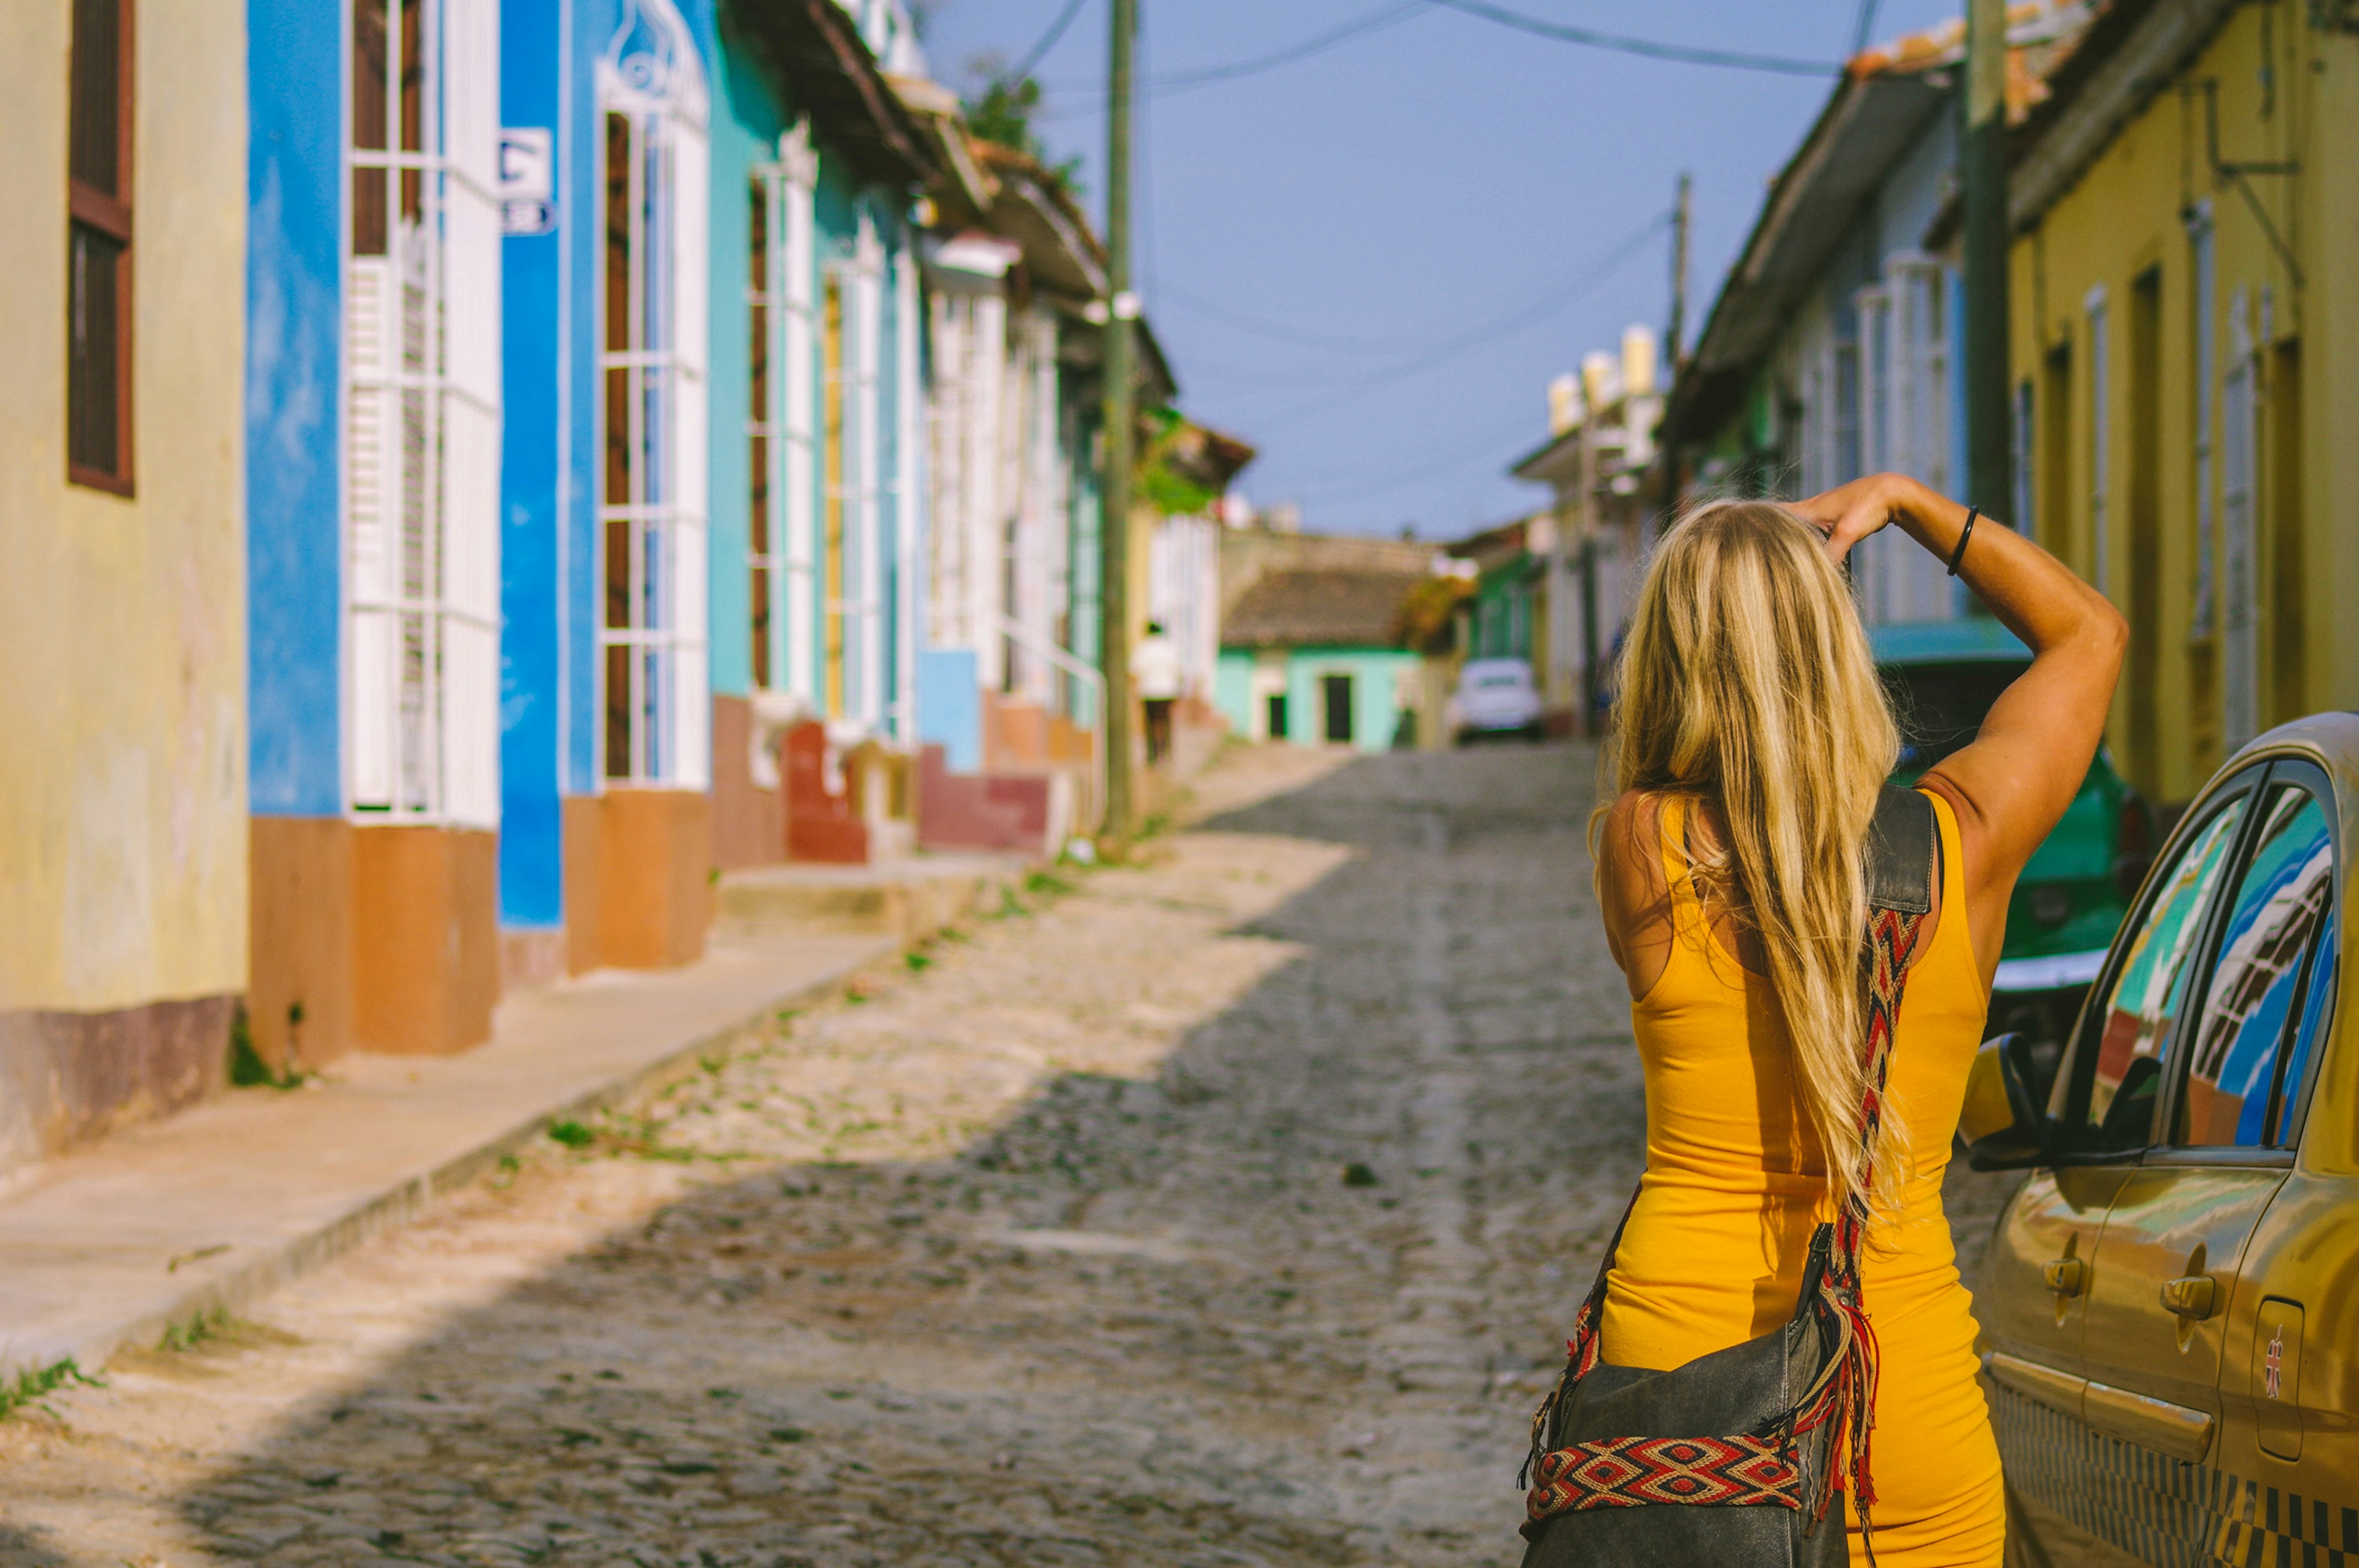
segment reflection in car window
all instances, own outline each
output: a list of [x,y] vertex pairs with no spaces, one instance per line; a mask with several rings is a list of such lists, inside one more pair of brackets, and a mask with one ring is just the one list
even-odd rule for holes
[[2102,1015],[2087,1119],[2100,1147],[2121,1150],[2141,1146],[2149,1135],[2161,1061],[2183,1001],[2192,966],[2189,963],[2246,798],[2241,795],[2225,805],[2184,842],[2174,862],[2157,875],[2155,896],[2125,951],[2123,963]]
[[2238,878],[2189,1056],[2186,1086],[2174,1118],[2174,1143],[2193,1147],[2260,1146],[2264,1141],[2279,1046],[2286,1033],[2305,954],[2320,925],[2331,882],[2332,851],[2326,816],[2318,800],[2307,789],[2282,785],[2269,792],[2254,852]]
[[2321,914],[2320,935],[2310,961],[2298,1027],[2280,1081],[2279,1108],[2271,1131],[2272,1142],[2288,1146],[2299,1130],[2295,1118],[2312,1047],[2332,1008],[2339,949],[2338,923],[2331,901]]

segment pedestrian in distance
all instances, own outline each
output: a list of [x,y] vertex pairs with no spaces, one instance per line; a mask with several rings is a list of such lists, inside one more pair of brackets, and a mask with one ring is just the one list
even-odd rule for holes
[[[1894,1568],[1998,1568],[2006,1528],[1999,1461],[1977,1375],[1971,1297],[1960,1281],[1940,1195],[2017,875],[2074,796],[2099,743],[2125,647],[2125,622],[2104,599],[2030,540],[1905,477],[1885,473],[1790,504],[1745,500],[1700,505],[1669,528],[1645,576],[1621,666],[1608,765],[1614,788],[1590,827],[1608,946],[1626,978],[1647,1103],[1647,1172],[1575,1335],[1575,1362],[1535,1422],[1530,1565],[1681,1561],[1870,1562]],[[1899,741],[1842,566],[1862,538],[1896,525],[1948,566],[2034,654],[2029,666],[1994,703],[1977,737],[1904,792],[1886,786]],[[1704,1442],[1667,1415],[1663,1434],[1587,1430],[1616,1411],[1664,1410],[1672,1378],[1694,1395],[1757,1344],[1813,1379],[1753,1427]],[[1716,1551],[1757,1527],[1756,1549]],[[1688,1500],[1765,1506],[1680,1508]]]
[[1171,752],[1175,704],[1181,693],[1182,669],[1180,651],[1159,621],[1150,621],[1130,660],[1129,670],[1142,702],[1147,762],[1151,767],[1162,763]]

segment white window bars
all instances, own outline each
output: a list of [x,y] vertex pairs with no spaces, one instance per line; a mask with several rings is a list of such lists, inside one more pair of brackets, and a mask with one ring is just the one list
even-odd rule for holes
[[[1862,470],[1905,471],[1947,494],[1951,469],[1946,295],[1949,275],[1937,259],[1912,252],[1887,257],[1882,280],[1862,288],[1854,296],[1859,317],[1859,460]],[[1856,571],[1864,612],[1871,622],[1900,622],[1940,618],[1953,612],[1955,601],[1940,565],[1895,535],[1864,541]]]
[[940,290],[932,295],[933,381],[931,397],[933,509],[927,631],[933,646],[973,649],[977,653],[979,684],[995,690],[1000,683],[1005,643],[995,629],[998,618],[997,535],[1002,493],[998,416],[1005,392],[1006,303],[996,292]]
[[709,685],[707,672],[705,307],[708,178],[702,79],[690,35],[668,0],[634,0],[598,71],[601,260],[599,297],[601,464],[598,516],[603,596],[600,627],[603,775],[609,784],[701,788],[709,777]]
[[885,645],[886,579],[882,514],[884,437],[882,379],[885,254],[871,211],[861,209],[851,275],[853,351],[849,360],[853,377],[851,490],[851,555],[847,561],[845,610],[856,629],[857,668],[843,713],[874,732],[882,728],[888,700]]
[[895,384],[895,648],[892,717],[893,733],[904,744],[914,744],[917,736],[915,681],[922,493],[920,476],[922,430],[919,263],[906,228],[894,263]]
[[489,827],[498,822],[498,513],[500,385],[500,256],[497,196],[499,12],[496,0],[360,0],[353,11],[344,155],[349,184],[344,335],[345,802],[361,817]]
[[1045,706],[1054,706],[1057,687],[1052,665],[1032,650],[1040,644],[1057,645],[1056,608],[1061,600],[1066,564],[1065,492],[1058,402],[1057,322],[1051,312],[1038,307],[1026,310],[1016,321],[1015,358],[1008,371],[1006,450],[1013,491],[1008,515],[1005,616],[1027,628],[1027,637],[1006,642],[1004,689]]
[[815,705],[813,611],[816,607],[815,392],[813,373],[816,336],[814,223],[817,162],[805,121],[780,137],[777,161],[756,170],[763,239],[759,253],[760,281],[751,283],[758,356],[767,371],[748,424],[765,514],[748,556],[758,602],[766,601],[769,612],[756,631],[767,643],[756,649],[754,669],[757,687],[783,690],[807,706]]
[[822,594],[825,622],[822,708],[827,715],[874,729],[883,720],[882,641],[880,325],[884,258],[871,216],[864,210],[848,254],[831,259],[825,272],[821,314],[825,483]]

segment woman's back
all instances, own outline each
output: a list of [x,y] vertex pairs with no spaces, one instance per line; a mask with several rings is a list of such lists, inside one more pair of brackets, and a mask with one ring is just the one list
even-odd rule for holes
[[[1648,1127],[1647,1174],[1610,1276],[1600,1344],[1607,1364],[1667,1369],[1772,1330],[1791,1315],[1813,1227],[1832,1215],[1825,1158],[1802,1110],[1791,1042],[1769,980],[1747,969],[1699,900],[1686,845],[1690,816],[1683,800],[1665,800],[1658,815],[1661,924],[1669,942],[1660,970],[1631,1009],[1645,1075]],[[1878,1561],[1897,1564],[1974,1562],[1995,1556],[2003,1530],[1996,1457],[1975,1377],[1970,1298],[1959,1281],[1940,1194],[1986,1002],[1966,919],[1957,823],[1946,802],[1934,796],[1943,867],[1934,918],[1917,952],[1897,1026],[1884,1116],[1898,1133],[1887,1145],[1907,1173],[1868,1233],[1861,1284],[1883,1354],[1875,1465]]]
[[[1613,747],[1619,798],[1599,836],[1599,889],[1610,946],[1629,980],[1648,1095],[1648,1170],[1608,1280],[1597,1348],[1606,1362],[1669,1370],[1763,1335],[1791,1314],[1815,1221],[1870,1206],[1855,1306],[1873,1333],[1855,1376],[1872,1399],[1874,1442],[1846,1457],[1874,1483],[1876,1558],[1903,1568],[1998,1563],[2005,1523],[1997,1459],[1977,1380],[1970,1300],[1958,1280],[1939,1194],[2016,877],[2071,800],[2100,740],[2126,634],[2111,605],[2030,542],[2001,527],[1975,535],[1976,514],[1900,475],[1876,475],[1796,505],[1736,501],[1702,505],[1667,531],[1641,584],[1622,664]],[[1941,854],[1932,910],[1919,926],[1905,994],[1889,1036],[1870,1052],[1863,979],[1866,831],[1899,741],[1841,564],[1857,540],[1896,522],[1933,552],[2034,652],[2030,665],[1995,702],[1976,739],[1927,774]],[[1878,1115],[1862,1119],[1872,1065],[1888,1064]]]

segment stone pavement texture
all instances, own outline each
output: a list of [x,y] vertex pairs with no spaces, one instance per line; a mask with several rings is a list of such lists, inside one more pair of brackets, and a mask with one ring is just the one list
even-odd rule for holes
[[[1020,876],[1020,866],[1003,858],[960,857],[911,862],[887,877],[796,873],[720,933],[701,962],[659,975],[603,971],[504,1000],[486,1046],[455,1058],[348,1056],[295,1091],[244,1090],[16,1176],[0,1194],[0,1377],[71,1357],[94,1368],[125,1345],[150,1344],[202,1314],[234,1309],[423,1209],[438,1195],[477,1180],[558,1119],[575,1119],[643,1098],[762,1012],[832,991],[856,970]],[[875,908],[820,909],[799,892],[805,881],[836,898],[866,889]]]
[[1594,762],[1586,751],[1558,749],[1362,758],[1245,752],[1201,786],[1217,814],[1134,863],[1050,883],[809,1011],[743,1031],[641,1115],[603,1117],[584,1149],[541,1141],[519,1162],[173,1348],[119,1353],[103,1388],[67,1389],[0,1426],[0,1564],[18,1568],[228,1563],[730,1565],[1416,1565],[1513,1562],[1522,1433],[1643,1150],[1643,1102],[1623,989],[1597,933],[1582,841]]

